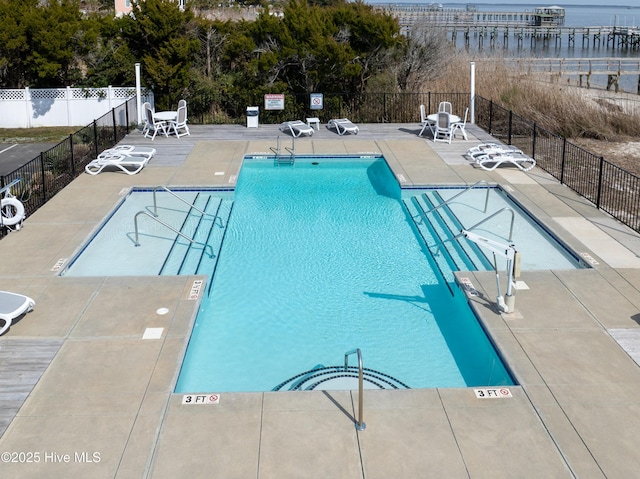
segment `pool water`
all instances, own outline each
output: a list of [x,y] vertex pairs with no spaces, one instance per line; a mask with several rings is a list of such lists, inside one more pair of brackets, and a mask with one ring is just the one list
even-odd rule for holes
[[175,392],[269,391],[289,378],[322,366],[341,366],[346,352],[358,347],[362,352],[364,366],[390,376],[413,388],[513,385],[513,381],[459,289],[450,287],[439,273],[427,248],[418,240],[410,217],[403,205],[400,188],[383,158],[336,159],[313,158],[296,160],[295,166],[275,166],[272,159],[246,159],[239,176],[234,202],[208,297],[201,303]]

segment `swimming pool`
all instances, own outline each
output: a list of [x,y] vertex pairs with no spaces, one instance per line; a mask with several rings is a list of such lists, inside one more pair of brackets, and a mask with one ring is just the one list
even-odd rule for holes
[[[513,380],[468,305],[462,292],[447,285],[417,237],[401,200],[400,188],[383,158],[336,159],[331,158],[297,159],[294,167],[273,166],[273,160],[246,159],[238,180],[233,210],[209,296],[200,306],[175,392],[219,391],[263,391],[311,387],[300,383],[323,368],[342,365],[345,353],[358,347],[362,351],[364,367],[386,376],[398,387],[457,387],[513,384]],[[340,387],[334,377],[316,387],[332,389]]]
[[[452,270],[492,270],[492,259],[470,245],[451,247],[451,236],[497,211],[490,221],[474,228],[482,235],[506,242],[513,227],[512,240],[523,254],[522,270],[585,267],[574,253],[552,239],[526,212],[522,211],[498,188],[441,187],[402,190],[382,157],[365,156],[352,158],[298,157],[294,166],[276,166],[269,157],[246,157],[236,190],[209,188],[136,188],[129,192],[60,274],[72,276],[207,274],[210,278],[192,333],[176,389],[177,392],[228,391],[258,391],[313,388],[355,388],[350,378],[358,373],[343,370],[344,353],[361,348],[368,387],[437,387],[494,386],[514,383],[454,280]],[[449,199],[447,206],[430,213],[430,203],[439,204]]]

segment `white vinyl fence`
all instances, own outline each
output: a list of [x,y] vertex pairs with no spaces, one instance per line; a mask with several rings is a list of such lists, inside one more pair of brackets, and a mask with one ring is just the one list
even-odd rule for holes
[[[69,87],[57,89],[10,89],[0,90],[0,128],[21,128],[63,126],[83,126],[89,124],[112,109],[120,105],[130,98],[136,96],[136,87],[114,87],[110,86],[106,88],[73,88]],[[149,101],[153,105],[153,93],[143,89],[141,102]],[[133,122],[138,118],[132,118]]]

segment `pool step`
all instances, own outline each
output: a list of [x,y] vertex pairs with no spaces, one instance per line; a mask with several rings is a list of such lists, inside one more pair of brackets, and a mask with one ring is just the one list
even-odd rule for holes
[[[274,391],[315,390],[313,389],[326,390],[354,390],[358,389],[358,382],[359,372],[358,367],[354,366],[324,366],[320,365],[312,369],[299,374],[285,381],[272,389]],[[410,389],[407,385],[389,375],[367,368],[363,368],[363,383],[365,388],[370,389]]]
[[403,201],[417,231],[432,255],[443,276],[448,283],[454,281],[452,271],[470,271],[485,270],[489,268],[490,264],[482,251],[474,244],[469,242],[464,238],[453,239],[460,231],[462,227],[458,219],[447,205],[434,210],[435,207],[443,202],[442,198],[435,191],[414,196]]
[[[491,269],[491,265],[488,261],[484,251],[479,248],[476,244],[461,237],[454,241],[447,242],[452,244],[462,259],[466,270],[480,270]],[[451,239],[460,233],[464,226],[452,210],[448,205],[439,208],[435,211],[437,220],[442,223],[447,231],[447,234],[440,239]],[[445,203],[445,201],[437,190],[433,190],[420,195],[422,199],[428,207],[427,211],[441,204]]]
[[205,211],[206,215],[202,215],[199,211],[193,209],[186,215],[180,231],[184,235],[194,240],[193,243],[180,236],[177,237],[169,254],[159,274],[164,275],[184,275],[193,274],[210,269],[217,261],[223,235],[231,209],[232,201],[207,195],[198,194],[193,205],[199,209]]

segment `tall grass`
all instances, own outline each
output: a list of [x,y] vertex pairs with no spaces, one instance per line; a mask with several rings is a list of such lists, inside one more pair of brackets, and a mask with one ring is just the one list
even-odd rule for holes
[[[625,113],[615,104],[597,99],[585,90],[560,83],[549,83],[546,78],[528,74],[524,71],[511,70],[499,62],[492,62],[476,61],[476,93],[481,96],[498,102],[503,106],[526,118],[536,122],[539,126],[569,138],[591,138],[599,140],[617,141],[640,136],[640,122],[638,118]],[[471,58],[463,54],[458,54],[452,58],[438,79],[430,82],[427,88],[431,91],[469,91],[470,67]]]

